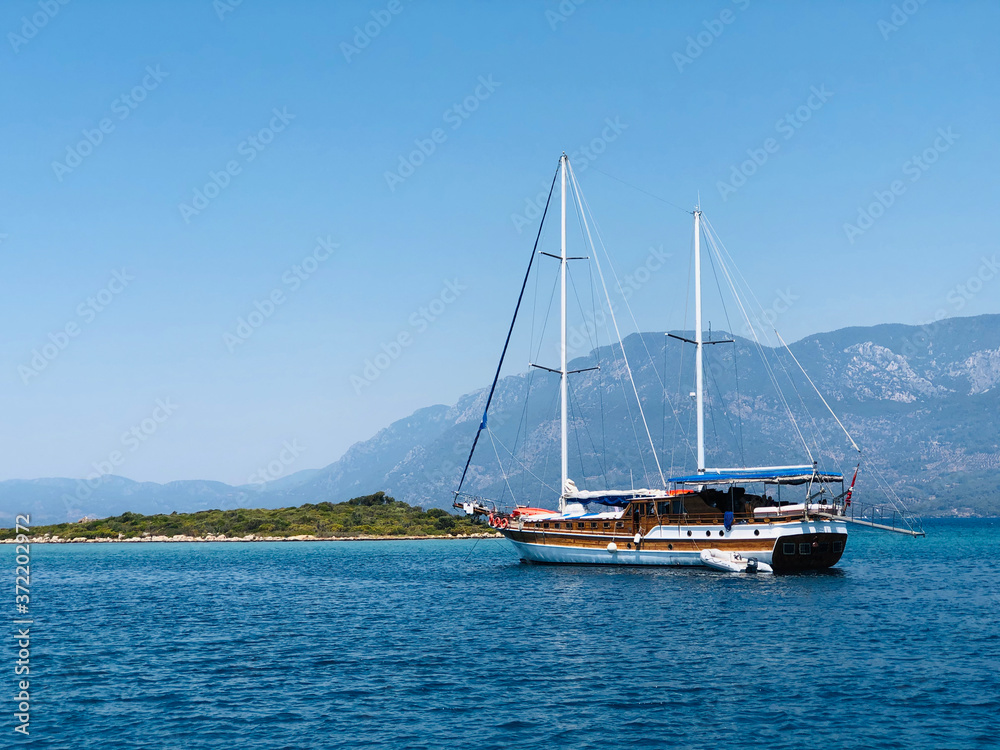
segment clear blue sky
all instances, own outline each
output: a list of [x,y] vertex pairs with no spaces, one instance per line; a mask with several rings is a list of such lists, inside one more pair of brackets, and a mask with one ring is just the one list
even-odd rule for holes
[[[953,292],[997,252],[999,7],[987,2],[906,4],[910,16],[887,2],[532,3],[526,2],[243,2],[225,13],[227,0],[130,3],[74,0],[64,5],[15,0],[0,9],[0,61],[4,114],[0,122],[1,479],[85,475],[120,452],[114,473],[145,481],[203,478],[242,483],[293,443],[288,471],[323,466],[394,419],[485,385],[492,371],[535,230],[511,220],[551,177],[559,155],[605,137],[601,153],[579,177],[621,269],[637,268],[657,246],[672,257],[631,299],[641,326],[648,331],[681,326],[690,235],[689,216],[609,176],[686,208],[701,203],[765,305],[782,290],[800,298],[777,322],[788,339],[851,325],[925,322],[939,311],[965,315],[1000,311],[1000,280],[991,281],[959,310]],[[358,395],[350,379],[402,331],[412,337],[397,360]],[[281,300],[270,317],[238,345],[225,337],[277,288]],[[861,234],[845,230],[859,212],[898,181],[892,205]],[[720,187],[749,156],[768,157],[735,192]],[[417,146],[435,150],[401,182],[387,177]],[[66,346],[25,376],[51,335]],[[225,187],[194,203],[213,171]],[[419,322],[421,307],[441,312],[429,326]],[[332,254],[317,244],[317,237],[339,244]],[[932,164],[909,161],[929,150]],[[354,39],[367,23],[375,37]]]

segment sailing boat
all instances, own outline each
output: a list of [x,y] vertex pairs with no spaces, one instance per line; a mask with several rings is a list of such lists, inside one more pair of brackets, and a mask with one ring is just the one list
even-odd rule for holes
[[[453,506],[475,516],[482,516],[508,540],[525,562],[569,564],[702,566],[733,572],[788,572],[823,569],[836,565],[846,550],[850,522],[922,537],[920,525],[902,509],[892,514],[891,525],[851,502],[858,470],[847,488],[844,473],[820,468],[818,462],[756,467],[712,468],[705,465],[705,433],[704,347],[733,340],[704,340],[702,317],[702,212],[699,206],[693,210],[694,236],[695,331],[692,338],[667,334],[695,348],[696,471],[666,479],[660,471],[663,488],[579,490],[568,472],[568,376],[583,370],[570,371],[567,362],[567,262],[574,259],[567,255],[567,173],[573,181],[580,213],[584,210],[567,155],[562,154],[542,218],[545,222],[557,176],[561,184],[561,211],[560,254],[540,253],[560,260],[560,368],[542,368],[559,376],[561,472],[561,492],[556,510],[516,505],[507,512],[489,499],[461,492],[482,431],[488,430],[488,415],[531,270],[529,265],[485,409],[457,490]],[[781,503],[781,487],[803,487],[801,502]],[[632,387],[642,415],[642,404],[633,379]],[[531,261],[539,252],[537,237]],[[844,428],[855,449],[860,450]]]

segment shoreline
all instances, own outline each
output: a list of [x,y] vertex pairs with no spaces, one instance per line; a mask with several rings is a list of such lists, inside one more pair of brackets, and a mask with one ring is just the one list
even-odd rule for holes
[[71,538],[63,538],[56,536],[28,536],[26,542],[19,542],[15,539],[0,539],[0,544],[54,544],[119,543],[124,544],[147,543],[211,543],[215,542],[234,543],[275,542],[338,542],[361,541],[446,540],[503,538],[501,533],[482,533],[480,534],[468,534],[432,536],[373,536],[319,537],[311,535],[298,535],[286,537],[279,537],[248,535],[241,537],[229,537],[225,535],[210,535],[203,537],[180,535],[171,536],[151,535],[127,538],[112,538],[108,537],[92,538],[77,537]]

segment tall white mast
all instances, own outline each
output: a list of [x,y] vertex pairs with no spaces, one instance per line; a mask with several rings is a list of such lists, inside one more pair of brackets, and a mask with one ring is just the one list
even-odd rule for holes
[[704,404],[703,381],[703,347],[702,314],[701,262],[700,239],[700,222],[701,212],[699,207],[694,212],[695,308],[696,376],[697,447],[697,468],[699,474],[704,473],[705,469],[704,440]]
[[568,416],[567,345],[567,247],[566,243],[567,157],[564,152],[561,158],[561,346],[560,390],[561,400],[561,492],[559,504],[560,511],[564,510],[568,476]]

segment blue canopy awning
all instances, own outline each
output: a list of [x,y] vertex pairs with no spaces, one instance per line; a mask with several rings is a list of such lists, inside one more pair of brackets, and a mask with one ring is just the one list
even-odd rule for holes
[[793,485],[812,483],[835,483],[844,481],[843,473],[824,471],[810,466],[800,467],[755,468],[737,469],[709,470],[701,474],[673,477],[668,480],[675,484],[724,484],[728,485],[744,483],[759,482],[770,484]]

